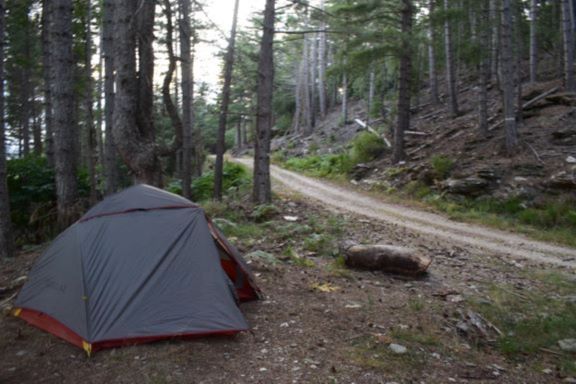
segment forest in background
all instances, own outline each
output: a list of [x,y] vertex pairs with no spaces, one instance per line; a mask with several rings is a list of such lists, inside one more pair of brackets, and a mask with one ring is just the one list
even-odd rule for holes
[[[271,201],[269,164],[271,139],[289,136],[311,137],[330,111],[340,111],[336,125],[353,125],[350,111],[355,102],[362,101],[364,125],[374,132],[355,142],[357,157],[333,157],[329,166],[350,169],[356,164],[386,156],[396,165],[407,160],[405,140],[411,133],[411,115],[430,105],[446,109],[451,120],[469,112],[460,108],[462,88],[473,88],[477,93],[475,129],[481,139],[495,129],[502,131],[503,154],[509,157],[526,150],[519,133],[526,101],[522,97],[522,88],[532,83],[561,80],[561,91],[574,94],[575,2],[568,0],[467,0],[415,1],[411,0],[263,1],[263,13],[255,16],[251,28],[232,29],[222,62],[222,87],[214,104],[210,88],[193,74],[194,52],[203,30],[214,28],[199,2],[190,0],[145,2],[134,0],[112,1],[69,0],[39,1],[0,1],[2,42],[2,142],[0,155],[2,255],[10,254],[13,247],[9,228],[13,228],[19,243],[40,242],[54,234],[55,222],[61,228],[73,222],[88,205],[136,181],[166,187],[189,198],[221,197],[223,175],[242,173],[231,165],[225,173],[221,154],[234,146],[239,152],[249,146],[254,152],[253,200],[259,204]],[[208,153],[217,153],[215,168],[208,177],[201,178]],[[496,98],[500,108],[490,117],[488,104]],[[169,67],[155,66],[160,57],[167,59]],[[328,145],[338,138],[323,137]]]

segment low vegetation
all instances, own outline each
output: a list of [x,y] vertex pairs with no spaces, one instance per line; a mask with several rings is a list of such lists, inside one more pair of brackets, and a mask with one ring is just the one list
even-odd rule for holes
[[[567,276],[556,273],[545,272],[537,274],[532,273],[530,277],[544,284],[543,289],[521,290],[513,286],[502,284],[491,284],[487,290],[487,297],[480,300],[472,300],[470,304],[500,329],[502,334],[496,342],[496,347],[502,354],[519,361],[535,357],[543,353],[556,351],[558,342],[563,339],[576,338],[576,305],[570,295],[574,293],[574,280]],[[570,353],[558,353],[561,360],[559,366],[563,375],[576,375],[576,363]]]
[[[449,196],[420,181],[410,181],[399,190],[388,187],[381,191],[395,198],[414,199],[432,208],[449,215],[452,219],[475,222],[501,229],[512,229],[538,239],[576,246],[576,239],[573,235],[576,230],[576,199],[567,198],[542,200],[530,205],[518,197],[514,197],[503,200],[487,196],[468,198]],[[315,155],[285,160],[277,157],[276,162],[288,169],[304,173],[309,176],[340,180],[347,180],[351,171],[357,163],[353,159],[354,148],[347,153],[335,154]],[[453,161],[445,156],[433,156],[430,164],[435,180],[442,180],[448,177],[453,167]],[[390,167],[386,173],[391,179],[405,171],[403,167]],[[369,146],[361,146],[357,146],[366,150],[366,154],[370,153]],[[362,152],[356,148],[357,153]],[[363,142],[364,138],[357,141]]]

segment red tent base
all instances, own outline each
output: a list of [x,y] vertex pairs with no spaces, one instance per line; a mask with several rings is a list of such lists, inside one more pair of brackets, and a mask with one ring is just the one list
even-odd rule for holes
[[30,324],[36,327],[54,335],[84,350],[89,355],[93,352],[104,349],[124,346],[128,346],[158,341],[170,339],[193,339],[205,336],[231,336],[248,329],[211,331],[201,332],[150,336],[98,341],[93,343],[86,341],[76,333],[60,322],[52,317],[44,313],[30,309],[18,308],[13,311],[14,316],[21,318]]

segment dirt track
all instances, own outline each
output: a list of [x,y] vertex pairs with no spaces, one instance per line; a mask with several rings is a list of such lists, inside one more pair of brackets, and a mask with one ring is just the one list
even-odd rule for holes
[[[385,221],[438,239],[486,250],[505,256],[527,259],[537,262],[542,262],[570,268],[576,268],[576,249],[558,246],[532,240],[522,236],[466,223],[452,221],[440,215],[413,209],[401,205],[384,202],[353,190],[291,172],[276,166],[271,166],[272,175],[274,180],[303,195],[321,202],[329,207],[348,211],[375,219]],[[252,159],[233,159],[246,166],[252,167]]]

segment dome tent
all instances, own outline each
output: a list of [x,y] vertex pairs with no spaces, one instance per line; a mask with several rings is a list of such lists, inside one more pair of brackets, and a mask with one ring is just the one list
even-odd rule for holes
[[244,301],[259,298],[260,292],[248,267],[238,252],[224,237],[206,216],[201,208],[184,198],[147,185],[137,185],[106,198],[87,212],[83,217],[59,235],[35,263],[24,286],[15,301],[15,315],[40,328],[83,348],[88,353],[103,348],[140,343],[168,338],[216,334],[233,334],[249,328],[237,305],[237,299]]

